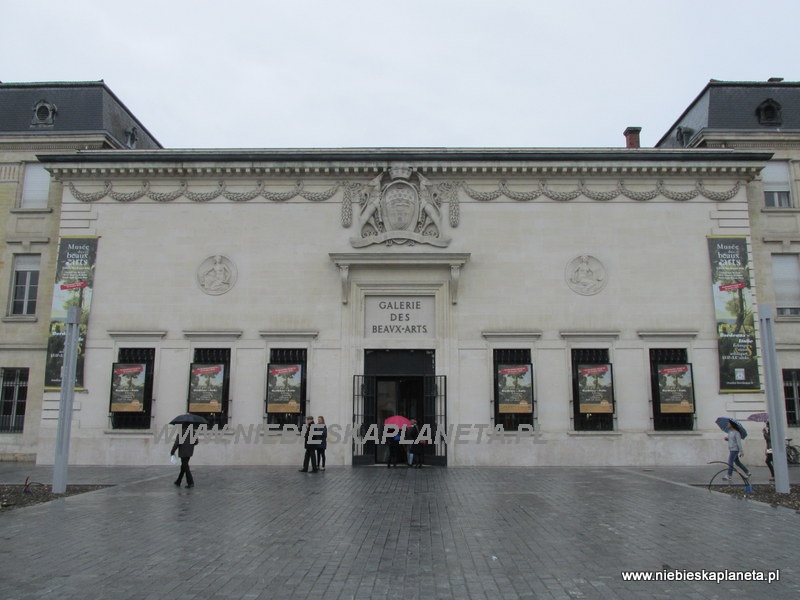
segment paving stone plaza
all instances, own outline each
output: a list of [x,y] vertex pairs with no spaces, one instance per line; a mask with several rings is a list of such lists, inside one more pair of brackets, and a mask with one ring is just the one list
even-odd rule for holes
[[[800,589],[796,536],[800,514],[712,492],[701,486],[717,470],[712,466],[676,468],[430,468],[334,467],[317,474],[298,473],[297,467],[194,467],[195,488],[174,487],[175,467],[73,467],[69,469],[68,483],[106,483],[114,486],[0,514],[0,598],[7,600],[133,598],[142,600],[307,598],[311,599],[436,598],[539,598],[546,599],[605,598],[798,598]],[[26,476],[49,484],[54,469],[25,463],[0,463],[0,483],[22,483]],[[777,582],[686,580],[700,571],[780,572]],[[624,581],[623,570],[677,573],[681,581]],[[754,482],[766,482],[766,468],[756,466]],[[797,468],[789,476],[797,483]]]

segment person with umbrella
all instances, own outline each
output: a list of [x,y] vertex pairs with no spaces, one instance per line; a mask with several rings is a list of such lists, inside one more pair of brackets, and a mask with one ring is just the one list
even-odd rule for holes
[[193,456],[194,446],[198,444],[197,436],[194,432],[193,425],[184,422],[181,426],[181,433],[177,435],[170,454],[174,456],[177,450],[181,463],[181,467],[178,478],[173,483],[179,487],[185,474],[188,489],[194,487],[194,480],[189,465],[190,458]]
[[169,424],[177,424],[181,425],[181,432],[177,435],[169,455],[174,456],[177,450],[181,463],[181,467],[178,478],[173,484],[179,487],[185,474],[187,483],[186,487],[190,488],[194,487],[194,480],[189,465],[189,460],[193,455],[194,447],[198,442],[197,435],[194,430],[194,425],[208,425],[208,421],[204,418],[190,413],[186,413],[173,419]]
[[722,478],[725,480],[731,480],[733,472],[734,464],[744,472],[746,477],[749,478],[751,474],[745,465],[740,460],[744,455],[743,438],[742,431],[733,419],[728,419],[727,428],[727,435],[725,438],[728,443],[729,456],[728,461],[728,470],[727,475]]
[[402,435],[407,427],[411,425],[411,420],[401,415],[394,415],[384,420],[384,426],[395,426],[399,431],[393,437],[388,440],[388,452],[387,469],[393,466],[396,468],[399,460],[402,460],[400,455],[403,451],[400,442]]

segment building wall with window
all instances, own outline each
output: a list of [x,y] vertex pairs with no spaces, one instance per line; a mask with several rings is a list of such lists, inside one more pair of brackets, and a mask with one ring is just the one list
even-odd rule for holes
[[783,81],[780,77],[763,82],[737,82],[711,81],[700,93],[657,144],[658,148],[727,148],[746,151],[753,150],[774,153],[761,173],[748,187],[749,211],[752,232],[755,272],[760,302],[772,305],[776,311],[775,334],[779,363],[784,379],[784,396],[789,437],[800,438],[799,407],[797,381],[800,374],[800,218],[800,88],[800,82]]
[[[720,358],[720,333],[735,326],[717,318],[709,243],[717,236],[740,241],[745,263],[752,252],[746,191],[770,156],[759,152],[660,150],[412,149],[316,150],[223,150],[63,153],[42,159],[63,189],[60,235],[95,248],[88,287],[70,287],[53,301],[53,311],[80,301],[87,324],[72,426],[71,459],[76,464],[164,464],[168,451],[163,429],[174,417],[190,410],[231,431],[198,448],[194,461],[209,464],[297,464],[304,453],[293,428],[307,415],[324,416],[330,428],[351,425],[362,435],[358,442],[328,443],[329,464],[359,464],[384,461],[382,445],[366,441],[368,428],[399,412],[449,436],[424,448],[431,465],[700,465],[727,455],[714,419],[722,415],[742,418],[765,409],[758,361],[748,361],[728,383]],[[58,394],[44,391],[38,460],[47,464],[53,455]],[[748,304],[735,327],[753,331],[756,315]],[[727,296],[733,303],[741,290],[734,285]]]
[[37,159],[37,154],[85,149],[159,148],[159,144],[102,82],[68,83],[0,83],[0,305],[2,312],[0,325],[0,459],[33,459],[37,450],[54,274],[59,235],[61,189],[59,184],[51,182],[50,174]]

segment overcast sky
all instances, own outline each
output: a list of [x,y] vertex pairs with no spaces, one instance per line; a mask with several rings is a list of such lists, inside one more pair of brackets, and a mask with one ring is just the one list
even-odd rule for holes
[[642,126],[641,145],[652,147],[710,80],[763,81],[773,76],[800,81],[800,0],[681,0],[130,0],[2,0],[0,27],[0,81],[103,81],[164,146],[174,148],[464,147],[622,147],[626,126]]

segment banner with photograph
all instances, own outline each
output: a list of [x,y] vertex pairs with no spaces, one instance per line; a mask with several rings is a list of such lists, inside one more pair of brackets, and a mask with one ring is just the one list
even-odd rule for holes
[[201,364],[193,363],[190,368],[189,405],[189,412],[208,413],[217,413],[222,411],[223,396],[225,375],[225,364]]
[[144,408],[146,375],[146,364],[114,363],[112,367],[111,399],[110,406],[110,412],[142,412]]
[[610,364],[594,364],[590,365],[578,365],[578,379],[579,413],[614,413],[613,399],[614,400],[613,390],[612,369]]
[[94,273],[97,251],[98,237],[76,237],[64,236],[60,238],[53,294],[45,374],[45,390],[60,389],[66,336],[66,321],[69,308],[80,307],[78,352],[75,379],[75,389],[83,389],[83,369],[85,353],[85,341],[92,298]]
[[278,365],[268,364],[267,400],[267,413],[299,413],[301,409],[302,389],[302,364],[284,364]]
[[660,413],[694,413],[694,397],[692,371],[691,363],[680,365],[657,365],[658,379]]
[[532,364],[516,365],[508,365],[500,364],[497,368],[497,394],[498,410],[499,414],[520,413],[532,414],[533,406]]
[[708,243],[711,265],[712,291],[716,318],[719,354],[720,392],[746,392],[760,389],[753,303],[746,236],[708,236]]

